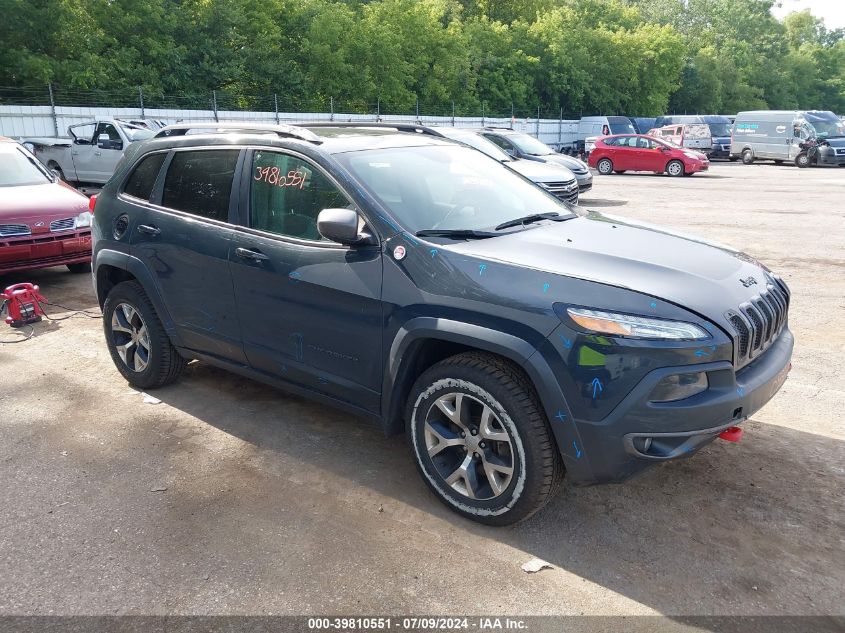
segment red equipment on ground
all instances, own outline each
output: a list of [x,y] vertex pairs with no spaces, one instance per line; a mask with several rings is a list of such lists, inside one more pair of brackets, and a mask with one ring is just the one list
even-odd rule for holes
[[46,303],[46,299],[39,292],[39,286],[28,283],[20,283],[7,287],[0,295],[0,299],[7,312],[6,322],[13,328],[19,328],[25,325],[41,321],[44,312],[40,304]]

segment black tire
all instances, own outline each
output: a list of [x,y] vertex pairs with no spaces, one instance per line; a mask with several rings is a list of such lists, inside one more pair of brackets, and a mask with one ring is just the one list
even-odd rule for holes
[[679,160],[672,160],[667,163],[665,171],[670,176],[675,177],[679,177],[685,175],[685,168],[683,162]]
[[608,158],[602,158],[597,162],[596,167],[599,174],[604,175],[608,175],[614,171],[612,161]]
[[91,262],[84,262],[82,263],[74,263],[66,265],[69,271],[74,274],[82,274],[91,272]]
[[811,163],[809,156],[806,152],[800,152],[794,160],[796,166],[800,168],[806,168],[810,167]]
[[749,149],[745,149],[742,153],[741,157],[743,164],[749,165],[754,163],[755,158],[753,152]]
[[[175,381],[183,370],[186,362],[173,346],[150,300],[140,285],[132,280],[115,285],[108,293],[103,308],[103,325],[108,349],[117,368],[127,381],[134,386],[143,389],[152,389],[166,385]],[[136,310],[141,320],[141,324],[146,326],[148,349],[145,367],[140,370],[133,369],[121,357],[117,349],[116,336],[123,335],[113,329],[113,320],[117,307],[127,305]],[[134,362],[138,348],[136,344],[136,352],[132,353]]]
[[[541,509],[555,494],[563,478],[564,467],[551,431],[533,387],[523,373],[504,359],[486,353],[468,352],[451,357],[429,368],[416,381],[408,400],[406,414],[408,439],[421,477],[444,505],[467,518],[490,525],[509,525],[525,519]],[[467,432],[464,446],[448,446],[430,457],[427,439],[432,435],[428,430],[442,424],[452,427],[452,441],[462,442],[456,432],[475,423],[473,416],[487,407],[495,417],[491,427],[502,437],[507,436],[507,443],[488,440],[485,448],[483,438],[492,436],[482,431],[480,422],[473,439]],[[444,473],[459,473],[457,465],[468,464],[466,470],[473,473],[477,485],[475,499],[469,496],[448,483]],[[485,468],[494,458],[512,469],[509,481],[498,483],[502,490],[496,495]],[[454,397],[455,408],[466,412],[467,426],[461,427],[450,422],[436,402]],[[462,486],[469,490],[469,479],[464,478]],[[483,440],[473,448],[468,442]]]

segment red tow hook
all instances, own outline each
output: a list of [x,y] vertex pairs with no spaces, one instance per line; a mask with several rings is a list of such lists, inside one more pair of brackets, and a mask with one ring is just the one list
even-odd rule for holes
[[738,442],[742,439],[743,432],[742,428],[736,426],[732,426],[725,430],[720,433],[718,437],[724,440],[732,442]]

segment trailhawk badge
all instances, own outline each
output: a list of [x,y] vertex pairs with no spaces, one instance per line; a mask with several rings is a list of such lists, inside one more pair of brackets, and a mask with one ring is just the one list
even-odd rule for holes
[[750,276],[744,279],[740,279],[740,283],[745,287],[747,288],[749,287],[757,284],[756,279],[752,276]]

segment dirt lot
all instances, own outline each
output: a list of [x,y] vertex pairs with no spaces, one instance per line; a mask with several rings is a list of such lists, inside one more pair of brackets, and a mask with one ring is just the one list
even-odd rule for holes
[[[797,337],[793,371],[781,393],[749,422],[739,445],[717,441],[690,460],[662,466],[625,485],[565,490],[545,511],[516,528],[488,529],[456,517],[437,502],[418,478],[403,438],[384,439],[377,430],[337,412],[196,363],[179,384],[154,392],[161,404],[148,404],[119,377],[106,350],[99,321],[80,317],[39,325],[32,341],[0,347],[0,614],[369,614],[374,613],[629,614],[845,614],[845,364],[845,169],[800,170],[787,166],[715,164],[710,174],[680,179],[647,175],[599,176],[584,204],[610,213],[666,225],[744,249],[783,275],[793,290],[791,326]],[[58,268],[0,278],[0,287],[24,279],[39,283],[49,300],[78,308],[97,308],[89,279]],[[519,566],[537,556],[555,567],[529,576]]]

